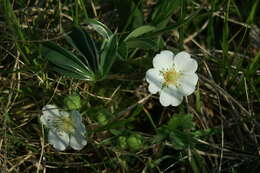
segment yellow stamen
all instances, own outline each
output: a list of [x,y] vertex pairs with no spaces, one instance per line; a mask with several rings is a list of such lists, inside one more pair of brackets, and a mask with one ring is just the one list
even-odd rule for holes
[[75,128],[70,117],[69,116],[67,117],[62,117],[62,118],[59,124],[59,129],[60,129],[65,132],[68,133],[73,133],[75,130]]
[[178,72],[174,69],[170,69],[170,70],[163,72],[163,75],[165,82],[166,87],[168,85],[173,85],[177,86],[177,82],[181,75],[182,74]]

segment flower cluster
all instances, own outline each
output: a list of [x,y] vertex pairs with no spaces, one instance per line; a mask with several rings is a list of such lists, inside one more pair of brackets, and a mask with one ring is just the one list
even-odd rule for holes
[[163,106],[167,106],[171,105],[174,106],[178,106],[183,101],[183,96],[187,96],[193,93],[195,89],[198,79],[196,72],[198,65],[196,60],[192,59],[190,55],[186,52],[180,52],[175,56],[171,51],[165,50],[155,56],[153,60],[153,68],[148,70],[146,74],[146,79],[149,84],[148,89],[150,93],[154,94],[158,92],[160,93],[159,101]]
[[64,150],[69,146],[76,150],[81,150],[87,143],[86,139],[85,139],[84,135],[86,131],[84,124],[82,123],[82,119],[80,114],[79,112],[74,110],[70,112],[63,111],[58,109],[55,105],[45,105],[42,110],[43,114],[40,119],[41,123],[46,126],[49,130],[48,135],[48,139],[49,143],[53,145],[54,148],[60,151]]

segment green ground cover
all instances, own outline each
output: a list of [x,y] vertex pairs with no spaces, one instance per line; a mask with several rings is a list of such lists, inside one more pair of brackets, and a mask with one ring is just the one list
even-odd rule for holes
[[[0,170],[4,172],[101,172],[105,173],[114,172],[146,173],[169,172],[210,172],[252,173],[260,171],[259,153],[260,121],[260,0],[64,0],[60,1],[50,0],[0,0]],[[153,67],[152,63],[154,56],[163,50],[170,50],[175,54],[185,49],[199,63],[197,72],[199,79],[194,93],[184,98],[183,103],[176,107],[171,106],[163,107],[159,101],[159,94],[150,95],[145,77],[147,70]],[[54,104],[65,110],[74,109],[79,111],[86,128],[87,145],[79,151],[69,148],[64,151],[56,151],[48,141],[48,130],[40,122],[43,107],[48,104]]]

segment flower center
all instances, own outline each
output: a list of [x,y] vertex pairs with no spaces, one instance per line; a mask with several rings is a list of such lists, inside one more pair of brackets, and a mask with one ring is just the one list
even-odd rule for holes
[[163,72],[163,75],[165,82],[164,84],[167,86],[169,85],[173,85],[177,86],[177,82],[181,75],[181,73],[176,71],[174,68],[172,69],[171,69],[167,71]]
[[67,117],[62,117],[62,118],[58,125],[58,128],[63,131],[70,134],[74,132],[75,132],[75,128],[72,121],[70,117],[69,116]]

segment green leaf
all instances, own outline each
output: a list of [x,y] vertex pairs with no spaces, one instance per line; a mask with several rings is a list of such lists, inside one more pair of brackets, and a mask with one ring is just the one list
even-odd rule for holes
[[109,39],[113,34],[113,33],[107,26],[100,22],[94,19],[92,19],[88,18],[87,20],[86,18],[86,23],[88,24],[96,31],[101,35],[104,37],[102,38]]
[[193,151],[191,155],[191,159],[189,160],[193,171],[195,173],[206,173],[208,172],[207,167],[206,161],[205,160],[202,156],[197,153],[198,152]]
[[208,129],[198,130],[197,130],[191,133],[196,137],[199,138],[208,138],[213,135],[217,133],[221,133],[221,129],[219,128],[220,129],[216,128],[206,128]]
[[85,64],[88,64],[90,68],[94,71],[96,71],[98,66],[98,61],[99,56],[95,43],[89,34],[83,29],[78,26],[74,26],[71,33],[66,38],[69,43],[76,49],[77,49],[82,56],[82,60],[83,59]]
[[175,129],[181,130],[192,129],[194,126],[192,121],[193,117],[193,115],[189,114],[184,115],[180,114],[178,115],[173,115],[173,116],[168,123],[168,128],[172,130],[177,130]]
[[150,39],[146,38],[138,38],[134,39],[131,39],[127,41],[126,42],[127,47],[130,48],[148,49],[153,49],[153,50],[157,49],[157,45],[156,42]]
[[143,1],[139,1],[138,4],[134,4],[133,2],[133,7],[134,7],[131,14],[130,19],[132,19],[132,27],[135,28],[136,28],[144,24],[144,14],[143,16],[144,12],[143,14],[142,9],[140,9],[140,5],[142,2]]
[[122,60],[126,60],[128,57],[128,48],[125,42],[122,42],[118,48],[117,56]]
[[175,149],[180,150],[185,149],[186,147],[186,145],[183,138],[177,133],[171,132],[169,136],[171,144],[172,144]]
[[42,46],[40,50],[43,56],[45,57],[52,63],[56,66],[59,67],[54,69],[58,71],[65,75],[72,74],[71,72],[73,72],[73,76],[76,74],[80,76],[79,78],[84,78],[84,80],[94,80],[94,75],[92,71],[77,57],[70,52],[63,48],[50,42],[47,42]]
[[144,34],[155,30],[156,28],[152,26],[148,25],[144,25],[142,26],[137,28],[128,35],[124,40],[125,41],[126,41],[132,38],[138,37]]
[[155,137],[153,139],[152,143],[157,144],[162,143],[162,141],[166,139],[167,138],[168,138],[170,132],[168,128],[166,127],[168,126],[163,126],[157,129],[157,133]]
[[114,0],[114,5],[117,10],[120,20],[118,21],[119,31],[125,31],[128,29],[132,29],[140,26],[143,25],[144,21],[144,16],[142,10],[142,1],[124,0]]
[[91,80],[89,77],[84,74],[80,74],[74,71],[68,70],[70,69],[65,69],[54,65],[53,68],[53,70],[63,75],[74,79],[83,80]]
[[118,47],[117,43],[117,39],[116,35],[114,35],[112,36],[107,41],[106,39],[103,43],[102,52],[100,57],[100,61],[99,68],[102,78],[103,77],[108,74],[116,58],[117,49]]
[[247,20],[247,23],[250,24],[254,23],[254,19],[256,18],[257,11],[259,10],[259,6],[258,3],[259,5],[259,0],[255,0],[253,5],[250,11],[250,15],[249,13]]
[[247,71],[246,70],[246,75],[248,78],[255,74],[256,74],[256,72],[260,67],[260,50],[255,57],[253,59]]
[[157,167],[160,163],[167,159],[174,159],[174,156],[172,155],[164,155],[158,159],[155,160],[151,162],[149,166],[152,168],[153,168]]
[[178,150],[187,149],[188,147],[192,147],[194,146],[194,142],[193,135],[188,132],[184,132],[179,130],[173,130],[175,131],[171,131],[169,135],[170,141],[174,148]]
[[155,10],[152,15],[152,22],[151,22],[153,25],[158,27],[158,29],[164,28],[169,22],[171,18],[171,17],[174,13],[175,10],[180,9],[181,5],[181,0],[170,1],[168,0],[160,0],[158,3],[158,4],[155,9]]

